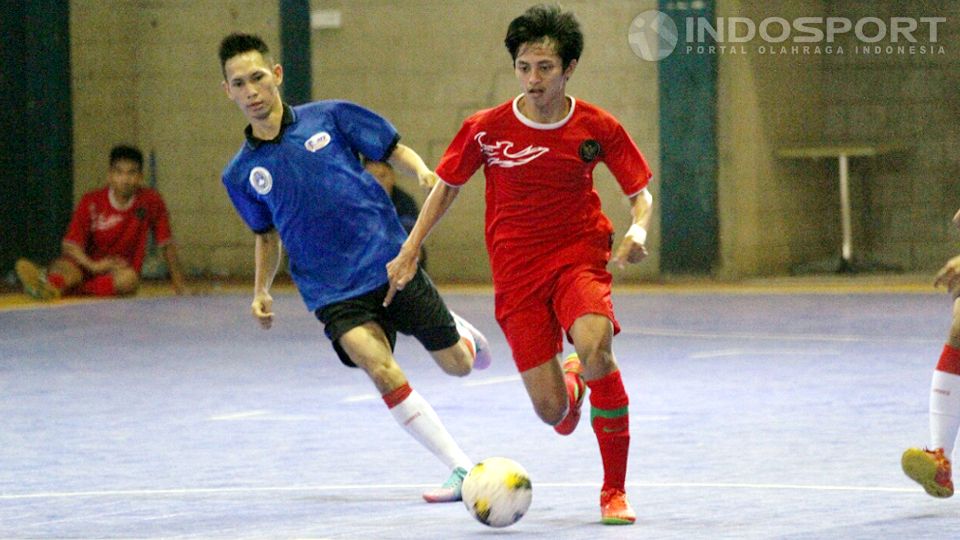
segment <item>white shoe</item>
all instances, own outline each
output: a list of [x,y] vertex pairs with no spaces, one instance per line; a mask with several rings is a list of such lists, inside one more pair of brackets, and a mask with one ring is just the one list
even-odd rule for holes
[[422,494],[424,500],[430,503],[441,503],[462,501],[462,483],[468,471],[462,467],[456,467],[447,480],[440,488],[430,490]]
[[451,311],[456,323],[466,329],[471,335],[474,341],[476,348],[473,369],[483,370],[489,367],[492,362],[492,356],[489,349],[489,344],[485,336],[464,318]]

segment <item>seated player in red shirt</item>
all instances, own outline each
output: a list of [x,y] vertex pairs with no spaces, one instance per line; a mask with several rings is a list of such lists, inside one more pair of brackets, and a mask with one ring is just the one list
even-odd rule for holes
[[40,300],[52,300],[66,294],[87,294],[99,296],[127,295],[137,291],[146,250],[148,233],[152,232],[155,242],[162,250],[175,292],[182,295],[185,291],[184,279],[171,232],[168,213],[162,197],[156,190],[143,186],[143,157],[139,149],[120,144],[111,150],[106,186],[85,194],[75,209],[67,232],[62,243],[62,254],[45,271],[29,260],[21,259],[17,261],[15,269],[26,293]]

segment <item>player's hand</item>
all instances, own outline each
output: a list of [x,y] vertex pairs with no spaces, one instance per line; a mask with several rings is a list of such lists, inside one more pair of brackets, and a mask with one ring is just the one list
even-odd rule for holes
[[125,268],[129,266],[126,260],[117,256],[109,256],[102,259],[95,261],[91,264],[89,269],[92,274],[101,274]]
[[419,249],[412,249],[405,242],[398,255],[386,265],[389,284],[389,288],[383,303],[383,307],[389,306],[397,292],[402,290],[416,275],[419,258]]
[[633,264],[641,262],[648,254],[645,244],[646,238],[646,231],[638,225],[633,225],[628,231],[616,252],[613,261],[619,268],[623,269],[627,263]]
[[251,310],[253,315],[258,321],[261,327],[266,330],[271,328],[274,315],[272,311],[273,298],[268,293],[264,292],[256,294],[251,305]]
[[938,287],[945,286],[950,293],[956,296],[960,291],[960,256],[955,256],[948,261],[938,273],[935,280],[934,285]]
[[956,227],[960,228],[960,210],[958,210],[956,214],[954,216],[952,220],[952,221]]
[[432,171],[427,171],[418,175],[418,182],[420,187],[428,189],[432,189],[435,184],[439,181],[439,177]]

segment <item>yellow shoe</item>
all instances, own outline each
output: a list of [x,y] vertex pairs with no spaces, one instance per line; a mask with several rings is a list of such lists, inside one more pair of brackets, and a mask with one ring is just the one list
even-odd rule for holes
[[582,376],[582,366],[577,354],[573,353],[566,358],[563,364],[564,377],[567,388],[568,394],[571,400],[567,414],[554,428],[557,433],[563,435],[568,435],[572,433],[578,425],[581,415],[581,408],[584,398],[586,389],[584,380]]
[[951,477],[951,462],[944,454],[942,448],[931,451],[926,449],[910,448],[903,453],[901,461],[902,468],[906,475],[921,485],[930,496],[941,498],[947,498],[953,495],[954,489]]
[[15,264],[15,272],[23,287],[25,293],[36,299],[45,301],[58,299],[60,296],[60,291],[47,282],[44,270],[31,261],[24,259],[18,259]]
[[613,525],[628,525],[633,524],[636,520],[636,515],[628,501],[625,492],[614,488],[602,490],[600,500],[602,520],[602,524]]

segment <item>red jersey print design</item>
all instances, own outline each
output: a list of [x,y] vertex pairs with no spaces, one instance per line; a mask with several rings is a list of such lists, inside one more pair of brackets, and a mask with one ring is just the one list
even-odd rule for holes
[[501,140],[496,141],[493,145],[485,143],[483,139],[487,132],[483,131],[475,135],[475,139],[480,146],[481,150],[485,157],[487,165],[491,167],[496,166],[508,168],[524,165],[548,152],[550,148],[531,145],[515,153],[511,153],[514,143],[510,141]]

